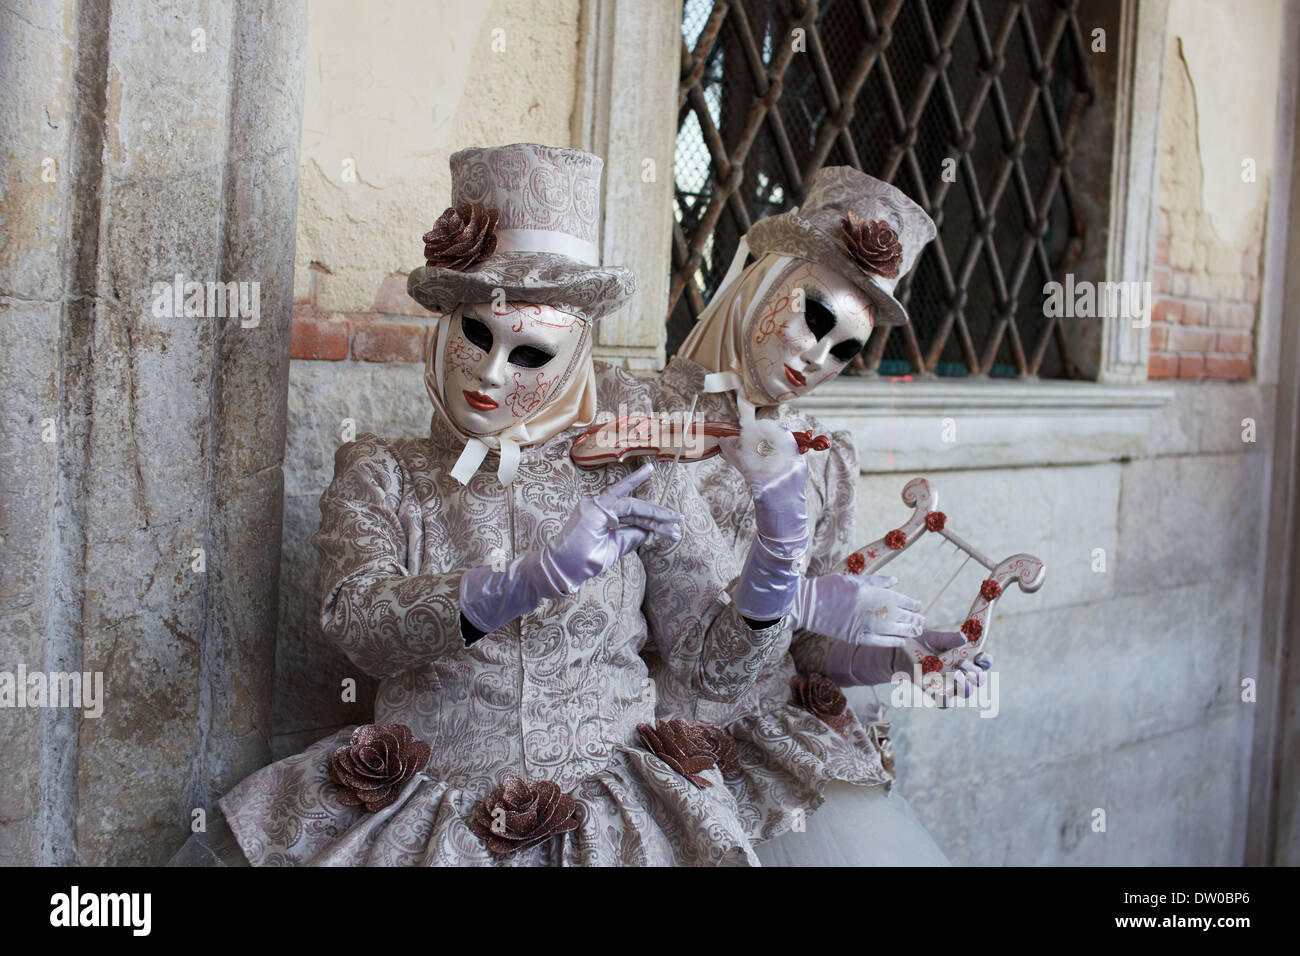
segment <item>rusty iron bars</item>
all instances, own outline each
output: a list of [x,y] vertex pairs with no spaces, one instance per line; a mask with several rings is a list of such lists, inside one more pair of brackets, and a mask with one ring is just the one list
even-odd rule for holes
[[868,375],[904,368],[914,374],[957,369],[969,375],[1038,375],[1054,343],[1053,368],[1064,377],[1078,376],[1059,320],[1042,315],[1040,285],[1068,271],[1081,253],[1086,232],[1070,164],[1080,119],[1094,98],[1094,84],[1074,0],[686,0],[683,25],[668,348],[674,351],[713,294],[742,236],[757,218],[799,204],[807,180],[825,164],[850,164],[901,187],[932,215],[940,231],[898,293],[913,319],[908,325],[876,330],[853,370]]

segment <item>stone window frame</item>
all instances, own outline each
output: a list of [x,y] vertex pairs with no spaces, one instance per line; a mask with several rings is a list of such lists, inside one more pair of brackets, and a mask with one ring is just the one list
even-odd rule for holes
[[[1117,316],[1086,320],[1098,324],[1089,345],[1096,381],[942,379],[898,382],[884,378],[844,378],[828,383],[799,404],[832,427],[851,429],[861,447],[890,446],[887,470],[921,468],[1082,463],[1145,455],[1152,416],[1175,396],[1173,386],[1148,383],[1149,325],[1136,327],[1131,319]],[[671,234],[665,211],[672,206],[672,165],[676,134],[681,3],[641,4],[588,0],[583,10],[580,87],[574,113],[574,142],[606,158],[602,249],[606,262],[630,266],[638,274],[639,294],[627,309],[602,321],[594,353],[597,358],[650,374],[664,364]],[[1118,44],[1116,115],[1106,276],[1150,278],[1154,258],[1161,92],[1169,0],[1122,0]],[[940,424],[944,417],[960,418],[960,441],[944,444]],[[1016,416],[1022,438],[1006,442],[1007,416]],[[642,181],[647,159],[656,166],[654,181]],[[889,419],[887,434],[882,435],[882,413]]]

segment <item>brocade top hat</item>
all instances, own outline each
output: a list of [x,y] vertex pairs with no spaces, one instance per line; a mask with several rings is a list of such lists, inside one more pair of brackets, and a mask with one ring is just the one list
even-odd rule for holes
[[936,236],[936,227],[925,211],[897,188],[848,166],[823,167],[813,178],[803,206],[760,220],[747,231],[748,250],[757,257],[769,252],[815,261],[838,271],[863,290],[876,305],[875,325],[901,325],[909,321],[906,312],[893,294],[899,280],[911,270],[923,247]]
[[551,305],[591,323],[617,310],[635,291],[635,277],[628,268],[599,266],[600,180],[604,161],[585,151],[523,143],[496,147],[463,149],[451,155],[452,203],[425,237],[427,264],[408,274],[408,295],[433,312],[449,313],[461,304],[494,301],[503,293],[506,300]]

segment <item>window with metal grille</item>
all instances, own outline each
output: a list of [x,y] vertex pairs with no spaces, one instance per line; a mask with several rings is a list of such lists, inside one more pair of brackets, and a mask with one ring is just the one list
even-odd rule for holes
[[740,238],[758,218],[799,205],[805,184],[822,165],[851,165],[899,187],[930,213],[940,232],[897,292],[912,318],[907,326],[877,329],[850,374],[1082,377],[1071,351],[1072,335],[1043,310],[1043,285],[1098,260],[1104,238],[1106,196],[1081,196],[1080,178],[1088,186],[1108,183],[1110,118],[1101,123],[1106,143],[1092,143],[1082,160],[1076,147],[1108,86],[1096,81],[1096,35],[1068,0],[684,0],[668,350],[675,352],[724,276]]

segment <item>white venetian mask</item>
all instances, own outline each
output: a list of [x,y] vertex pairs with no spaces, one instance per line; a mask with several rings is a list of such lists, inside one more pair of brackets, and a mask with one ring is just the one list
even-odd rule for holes
[[784,266],[752,313],[744,337],[745,373],[752,386],[775,403],[791,401],[806,394],[839,373],[862,350],[873,327],[874,309],[866,293],[838,272],[819,263],[797,259]]
[[486,303],[463,306],[449,317],[451,324],[443,350],[443,400],[448,415],[463,432],[479,436],[496,435],[537,415],[559,394],[564,381],[572,372],[573,358],[584,340],[582,320],[548,305],[511,303],[496,307]]

